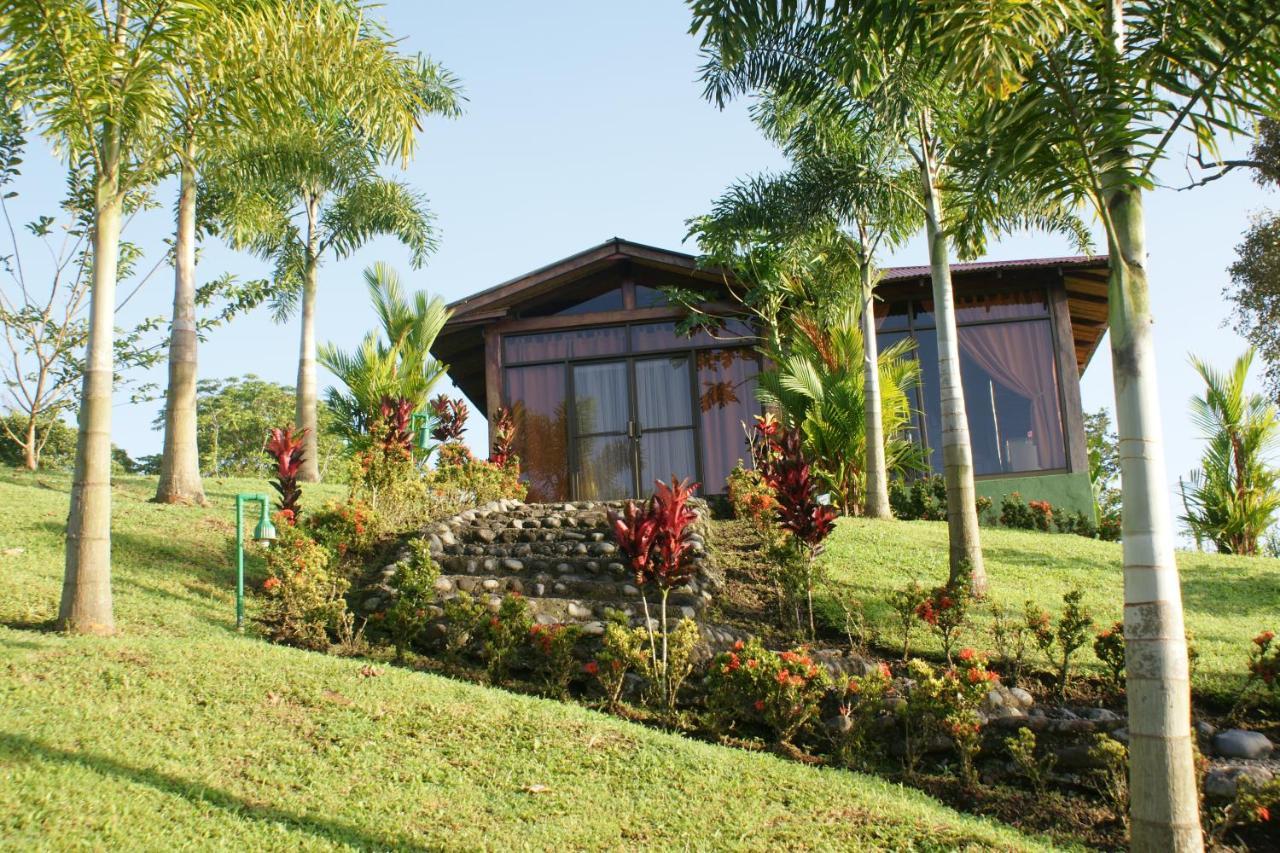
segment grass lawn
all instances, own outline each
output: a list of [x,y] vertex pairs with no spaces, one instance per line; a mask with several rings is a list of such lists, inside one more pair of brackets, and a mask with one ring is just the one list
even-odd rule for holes
[[[719,747],[661,733],[574,706],[516,695],[404,670],[282,648],[233,632],[231,498],[237,490],[264,490],[263,482],[208,482],[210,509],[147,504],[154,480],[123,477],[115,487],[113,545],[118,636],[111,638],[68,637],[31,628],[55,615],[61,575],[67,477],[0,473],[0,846],[18,849],[228,847],[260,849],[395,848],[722,848],[1042,849],[1042,843],[985,820],[961,815],[912,790],[848,772],[815,769],[766,755]],[[339,490],[310,487],[305,496],[312,503]]]
[[[1188,627],[1193,632],[1200,656],[1193,680],[1195,691],[1229,703],[1243,682],[1250,639],[1265,628],[1280,628],[1280,560],[1184,552],[1177,553]],[[1077,585],[1085,592],[1085,601],[1100,629],[1121,618],[1123,599],[1121,545],[1070,535],[983,528],[982,539],[991,597],[1020,614],[1025,600],[1032,599],[1056,616],[1062,608],[1062,595]],[[851,590],[888,647],[901,642],[897,619],[887,602],[888,593],[916,580],[930,587],[946,581],[947,527],[944,522],[880,522],[861,519],[843,519],[829,541],[824,559],[833,580]],[[980,606],[964,643],[987,650],[991,646],[988,611]],[[913,648],[941,653],[941,645],[935,636],[917,628],[912,640]],[[1089,646],[1078,656],[1085,667],[1102,668]]]

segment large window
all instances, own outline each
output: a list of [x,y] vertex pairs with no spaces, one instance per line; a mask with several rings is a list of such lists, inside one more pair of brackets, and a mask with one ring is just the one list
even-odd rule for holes
[[[962,380],[976,475],[995,475],[1060,470],[1066,467],[1060,393],[1047,293],[1038,290],[958,297],[956,309]],[[937,340],[931,299],[913,303],[889,303],[877,307],[878,340],[882,348],[908,335],[915,339],[922,372],[916,432],[928,450],[931,470],[942,471],[941,420]]]

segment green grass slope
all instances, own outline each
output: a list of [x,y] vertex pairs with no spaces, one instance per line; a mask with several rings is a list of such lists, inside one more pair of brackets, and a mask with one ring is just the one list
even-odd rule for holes
[[[1275,628],[1280,605],[1280,560],[1187,552],[1177,553],[1188,628],[1193,632],[1200,657],[1193,679],[1195,690],[1228,702],[1243,683],[1250,639],[1265,628]],[[1075,586],[1085,591],[1084,600],[1101,629],[1122,617],[1123,598],[1121,545],[1069,535],[983,528],[982,540],[991,597],[1020,614],[1027,598],[1056,614],[1062,609],[1062,595]],[[845,518],[830,539],[824,559],[833,580],[852,591],[863,604],[867,617],[890,645],[901,640],[896,616],[887,604],[887,594],[915,580],[930,586],[946,581],[947,527],[944,522],[884,522]],[[987,610],[980,607],[964,643],[984,649],[991,648]],[[940,652],[940,641],[918,629],[913,637],[913,647]],[[1078,656],[1085,667],[1102,668],[1089,647]]]
[[[226,847],[243,849],[446,848],[1041,849],[1042,844],[996,824],[956,813],[914,791],[842,771],[819,770],[767,756],[685,740],[573,706],[486,689],[423,674],[277,647],[232,631],[231,497],[239,489],[262,490],[262,483],[211,481],[209,509],[158,506],[146,503],[153,481],[124,478],[115,487],[114,562],[118,637],[71,638],[28,628],[54,616],[62,567],[61,530],[67,507],[65,478],[4,474],[0,478],[0,847],[17,849]],[[306,496],[318,502],[327,490],[312,488]]]

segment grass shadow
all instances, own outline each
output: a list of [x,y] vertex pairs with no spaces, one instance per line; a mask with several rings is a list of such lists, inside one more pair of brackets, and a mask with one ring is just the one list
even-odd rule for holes
[[179,797],[192,803],[211,805],[240,817],[271,824],[282,824],[309,834],[320,840],[365,849],[427,850],[425,846],[411,843],[402,837],[380,837],[340,821],[315,817],[255,803],[225,791],[172,775],[130,765],[100,754],[73,751],[49,745],[35,739],[8,733],[0,733],[0,753],[12,760],[25,757],[80,766],[95,773],[131,783],[146,785],[162,793]]

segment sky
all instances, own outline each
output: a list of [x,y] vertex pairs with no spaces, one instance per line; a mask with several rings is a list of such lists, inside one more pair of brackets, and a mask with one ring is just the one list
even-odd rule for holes
[[[378,11],[407,52],[423,52],[460,77],[467,100],[461,119],[428,119],[420,136],[417,156],[401,175],[429,197],[442,241],[438,252],[422,270],[411,270],[407,252],[392,240],[378,239],[342,262],[329,259],[320,272],[318,339],[353,348],[374,323],[360,271],[379,259],[398,268],[406,285],[454,300],[614,237],[696,253],[685,241],[686,219],[706,212],[714,198],[736,178],[784,166],[783,158],[752,128],[743,102],[721,111],[702,97],[699,50],[686,5],[676,0],[558,0],[554,3],[391,0]],[[1223,296],[1228,267],[1252,212],[1278,203],[1241,172],[1187,193],[1161,188],[1149,194],[1146,208],[1161,401],[1170,484],[1197,466],[1202,442],[1189,421],[1187,402],[1199,383],[1188,362],[1189,351],[1225,368],[1246,346],[1228,326],[1230,306]],[[211,332],[200,351],[200,378],[222,378],[251,373],[289,385],[295,381],[299,326],[296,319],[277,326],[264,308]],[[57,209],[66,169],[43,140],[32,139],[10,209],[18,223]],[[118,392],[113,412],[113,440],[135,457],[160,452],[161,434],[151,426],[162,402],[130,404],[128,392]],[[171,180],[157,187],[158,207],[132,220],[125,235],[156,259],[170,235],[176,187]],[[202,245],[198,278],[203,283],[229,271],[244,278],[267,275],[267,264],[212,241]],[[160,269],[119,314],[121,324],[171,311],[172,271]],[[1063,238],[1021,233],[994,243],[986,258],[1007,259],[1075,253]],[[1104,342],[1081,380],[1085,410],[1113,407],[1109,352]],[[925,242],[918,236],[885,260],[887,264],[927,264]],[[1172,186],[1188,181],[1182,156],[1171,158],[1158,178]],[[483,448],[483,425],[476,422],[469,440]],[[141,379],[164,385],[164,367]]]

